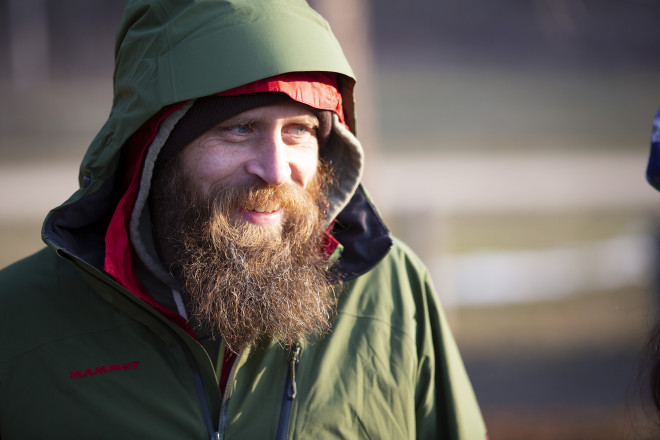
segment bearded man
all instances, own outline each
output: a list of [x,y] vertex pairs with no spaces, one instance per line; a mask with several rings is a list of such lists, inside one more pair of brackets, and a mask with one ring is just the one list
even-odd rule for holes
[[92,143],[81,165],[79,191],[46,217],[42,234],[48,247],[0,272],[0,437],[4,440],[34,438],[75,439],[81,438],[192,439],[378,438],[483,439],[486,435],[478,406],[425,267],[404,244],[391,237],[360,183],[364,157],[355,133],[353,74],[326,22],[301,0],[249,1],[143,1],[129,1],[117,38],[114,105],[108,121]]

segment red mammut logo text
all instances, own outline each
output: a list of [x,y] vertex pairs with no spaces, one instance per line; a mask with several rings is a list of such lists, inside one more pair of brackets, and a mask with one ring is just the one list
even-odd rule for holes
[[72,370],[70,375],[71,379],[97,375],[107,373],[117,372],[126,370],[137,369],[140,362],[138,361],[134,361],[132,362],[99,366],[94,368],[88,368],[84,370]]

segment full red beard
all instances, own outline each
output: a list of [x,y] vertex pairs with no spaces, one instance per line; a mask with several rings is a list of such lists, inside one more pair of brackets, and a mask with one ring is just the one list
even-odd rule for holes
[[[157,241],[166,254],[175,256],[170,266],[171,273],[182,283],[192,313],[199,325],[214,337],[220,336],[231,351],[238,352],[266,338],[272,338],[285,345],[304,340],[313,335],[319,336],[328,331],[336,300],[327,255],[322,251],[325,234],[325,216],[328,205],[326,190],[332,180],[327,166],[320,165],[314,180],[304,188],[294,185],[271,187],[262,183],[239,185],[232,184],[213,187],[209,196],[204,197],[183,171],[175,158],[155,173],[151,203]],[[267,206],[269,202],[276,202],[285,213],[281,225],[276,227],[255,225],[241,219],[239,213],[247,206]]]

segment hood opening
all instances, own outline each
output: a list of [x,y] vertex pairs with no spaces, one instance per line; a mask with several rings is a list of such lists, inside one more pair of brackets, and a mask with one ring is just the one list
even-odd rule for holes
[[[104,270],[122,285],[192,334],[192,330],[183,317],[158,303],[140,281],[136,269],[136,258],[141,258],[143,262],[149,263],[135,246],[135,232],[140,229],[139,225],[149,192],[152,167],[163,144],[176,124],[192,105],[191,101],[165,107],[143,125],[131,138],[125,149],[124,159],[119,165],[124,168],[125,175],[121,185],[123,194],[117,205],[105,235],[105,249]],[[342,98],[337,88],[336,75],[320,72],[294,72],[268,78],[217,94],[221,97],[247,93],[282,92],[297,101],[321,110],[334,111],[332,120],[333,132],[322,154],[334,164],[340,173],[331,196],[332,208],[328,214],[328,225],[348,202],[358,185],[361,177],[363,162],[362,148],[356,138],[348,129],[343,121]]]

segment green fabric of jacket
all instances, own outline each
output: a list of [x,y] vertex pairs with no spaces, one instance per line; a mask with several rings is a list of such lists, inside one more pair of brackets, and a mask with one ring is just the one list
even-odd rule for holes
[[469,381],[425,267],[405,245],[390,236],[361,186],[341,214],[333,233],[346,249],[339,262],[345,273],[335,320],[329,335],[301,344],[299,353],[274,342],[237,358],[228,392],[220,391],[217,364],[194,337],[103,272],[104,232],[118,200],[122,149],[132,134],[163,107],[285,72],[302,71],[338,72],[347,123],[354,132],[353,74],[327,24],[302,1],[130,1],[117,36],[114,104],[109,118],[89,148],[80,169],[81,189],[47,216],[42,233],[47,248],[0,271],[0,437],[4,439],[211,439],[296,439],[484,439],[487,433]]

